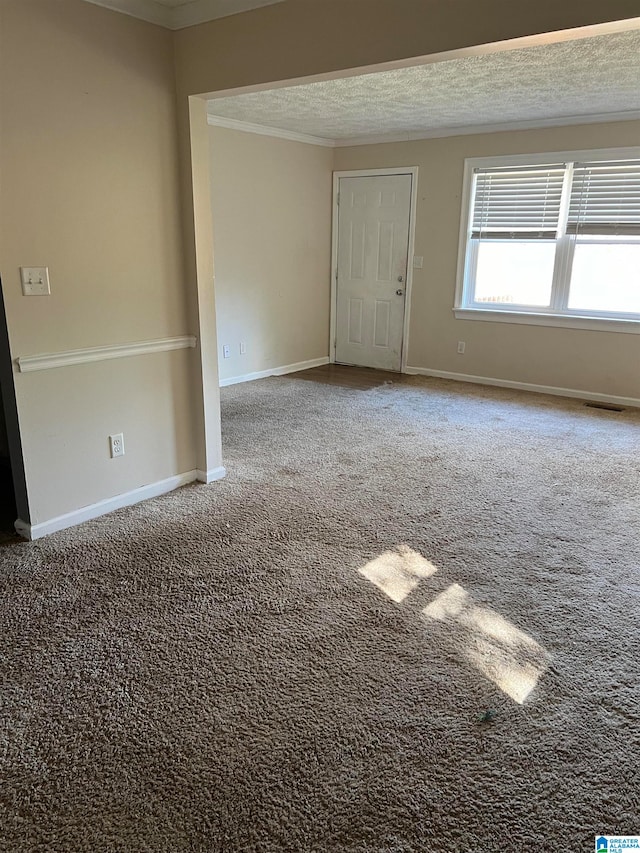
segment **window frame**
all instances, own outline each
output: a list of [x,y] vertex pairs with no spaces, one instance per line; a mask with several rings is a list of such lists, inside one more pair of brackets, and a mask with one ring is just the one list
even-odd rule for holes
[[[614,331],[640,334],[640,315],[633,313],[576,310],[568,308],[570,280],[567,275],[562,279],[564,286],[558,287],[554,277],[551,306],[545,308],[511,304],[492,303],[489,309],[486,303],[475,302],[470,298],[473,293],[478,241],[471,240],[474,169],[543,165],[561,162],[602,161],[640,159],[640,147],[621,148],[589,149],[471,158],[465,158],[464,167],[456,288],[453,312],[456,318],[461,319]],[[559,256],[554,275],[558,276],[572,260],[576,240],[570,235],[563,235],[555,241]]]

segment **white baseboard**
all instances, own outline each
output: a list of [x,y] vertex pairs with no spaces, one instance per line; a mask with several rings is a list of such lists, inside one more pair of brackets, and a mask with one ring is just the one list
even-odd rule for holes
[[476,384],[507,388],[545,394],[586,400],[640,408],[640,399],[599,393],[590,391],[534,384],[458,373],[406,366],[405,373],[412,375],[420,375]]
[[279,376],[328,364],[329,362],[329,356],[268,369],[263,371],[256,372],[243,375],[220,380],[219,385],[223,387],[273,376]]
[[[182,486],[201,479],[200,474],[205,473],[194,470],[173,476],[81,508],[73,511],[36,524],[30,524],[18,519],[15,523],[16,533],[28,540],[36,540],[53,533],[79,524],[106,514],[115,510],[138,503],[144,500],[162,495]],[[225,468],[218,468],[206,473],[212,477],[205,482],[224,477]]]
[[208,484],[226,477],[226,469],[222,466],[207,471],[197,470],[196,473],[196,478],[200,483]]

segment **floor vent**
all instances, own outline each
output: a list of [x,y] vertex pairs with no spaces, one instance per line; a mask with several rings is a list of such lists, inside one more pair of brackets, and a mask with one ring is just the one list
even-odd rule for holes
[[623,407],[617,406],[613,404],[597,402],[586,402],[583,404],[587,407],[604,410],[621,413],[626,410]]

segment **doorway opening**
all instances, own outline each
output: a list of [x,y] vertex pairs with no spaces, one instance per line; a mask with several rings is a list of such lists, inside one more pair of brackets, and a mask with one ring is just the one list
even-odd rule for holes
[[7,536],[12,538],[15,534],[15,521],[17,517],[17,511],[7,431],[2,390],[0,386],[0,545]]
[[16,522],[19,519],[27,524],[30,520],[21,440],[14,384],[13,370],[6,319],[2,282],[0,279],[0,546],[9,542],[14,542],[19,538],[16,532]]

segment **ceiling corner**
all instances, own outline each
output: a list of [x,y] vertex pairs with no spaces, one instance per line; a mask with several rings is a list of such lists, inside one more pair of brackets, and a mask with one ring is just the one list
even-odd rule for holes
[[85,0],[87,2],[143,20],[173,30],[178,30],[210,21],[282,2],[285,0],[187,0],[183,2],[176,0]]
[[87,2],[149,22],[169,29],[173,29],[173,14],[174,10],[153,0],[85,0]]
[[192,0],[192,1],[171,9],[172,15],[171,29],[181,29],[263,7],[283,2],[283,0]]

